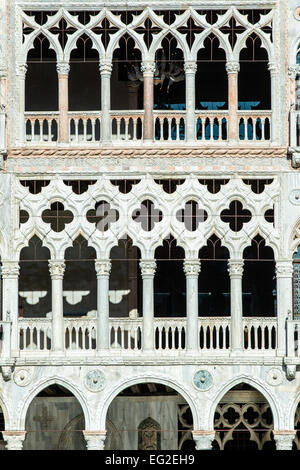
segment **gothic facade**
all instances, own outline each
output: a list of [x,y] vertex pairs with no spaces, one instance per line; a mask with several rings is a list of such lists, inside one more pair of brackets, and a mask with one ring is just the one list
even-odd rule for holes
[[106,1],[50,0],[47,5],[39,0],[1,0],[0,25],[0,253],[1,257],[0,384],[0,447],[5,449],[235,450],[300,449],[300,41],[300,7],[297,0],[240,1],[211,4],[201,0],[177,1]]

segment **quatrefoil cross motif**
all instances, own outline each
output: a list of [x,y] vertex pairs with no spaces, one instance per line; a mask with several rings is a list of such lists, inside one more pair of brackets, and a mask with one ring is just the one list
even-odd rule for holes
[[229,223],[229,226],[232,231],[237,232],[241,230],[244,224],[250,221],[252,216],[250,211],[246,209],[243,209],[243,206],[241,202],[237,200],[233,200],[229,205],[229,209],[226,209],[221,212],[220,217],[223,222]]
[[108,231],[112,223],[116,222],[119,218],[119,212],[115,209],[111,207],[110,203],[104,200],[95,204],[95,208],[88,211],[86,216],[88,221],[91,223],[95,223],[97,229],[102,232]]
[[176,216],[177,220],[184,223],[185,227],[188,231],[194,231],[198,229],[199,224],[205,222],[208,216],[207,212],[203,209],[200,209],[198,203],[195,201],[191,200],[186,202],[185,208],[177,211]]
[[155,223],[162,221],[163,215],[159,209],[155,209],[154,204],[151,200],[145,200],[141,203],[141,207],[133,211],[132,217],[134,221],[141,224],[141,228],[146,231],[151,231],[154,227]]
[[73,219],[73,215],[71,211],[65,210],[64,205],[60,202],[56,201],[51,204],[50,209],[43,210],[42,216],[42,220],[46,223],[50,224],[52,230],[56,232],[60,232],[65,229],[65,225],[71,223]]

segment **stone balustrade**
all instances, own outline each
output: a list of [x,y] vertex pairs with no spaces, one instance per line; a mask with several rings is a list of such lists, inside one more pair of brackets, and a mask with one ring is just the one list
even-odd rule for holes
[[59,112],[25,112],[25,135],[26,143],[32,145],[42,144],[57,143],[59,139]]
[[277,320],[274,318],[243,318],[244,344],[244,349],[250,351],[255,351],[259,350],[264,351],[275,351],[277,344]]
[[300,147],[300,109],[296,110],[292,109],[290,113],[290,144],[291,148]]

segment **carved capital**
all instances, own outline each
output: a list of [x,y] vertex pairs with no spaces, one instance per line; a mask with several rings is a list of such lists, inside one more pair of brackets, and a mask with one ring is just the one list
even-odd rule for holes
[[141,273],[143,278],[153,278],[155,274],[156,268],[156,261],[154,260],[142,260],[141,262],[140,260],[140,265]]
[[194,61],[186,61],[184,64],[184,69],[186,74],[195,74],[197,70],[197,63]]
[[291,78],[295,79],[298,74],[300,74],[300,65],[298,64],[293,64],[295,65],[290,65],[288,68],[288,74],[289,78]]
[[226,64],[226,69],[227,73],[238,73],[240,70],[240,65],[238,61],[228,61]]
[[154,61],[143,61],[141,64],[141,70],[145,76],[145,74],[153,75],[153,74],[155,70],[155,65]]
[[65,268],[65,262],[61,260],[51,260],[49,261],[49,265],[50,275],[52,280],[59,280],[63,279]]
[[269,62],[268,65],[268,69],[272,75],[273,74],[274,74],[278,72],[278,64],[274,62]]
[[27,70],[28,67],[26,63],[18,63],[20,64],[16,64],[16,75],[25,79],[26,74]]
[[296,430],[278,431],[273,430],[274,439],[276,444],[276,450],[292,450],[292,447],[296,432]]
[[68,75],[70,70],[70,66],[69,63],[65,62],[58,62],[56,66],[57,70],[57,73],[60,75]]
[[97,260],[96,259],[95,264],[96,275],[100,277],[109,277],[111,270],[111,261],[109,260]]
[[1,270],[2,274],[2,277],[6,279],[17,279],[19,275],[19,264],[17,261],[3,260],[2,262],[2,266]]
[[187,277],[198,277],[199,273],[201,269],[201,265],[199,260],[197,259],[193,259],[189,260],[185,260],[183,265],[184,273],[185,273]]
[[244,261],[242,260],[233,260],[233,259],[228,261],[228,271],[231,279],[232,278],[237,278],[241,279],[243,275],[243,269]]
[[292,364],[288,364],[290,365],[286,365],[286,376],[288,380],[294,380],[296,376],[296,365]]
[[291,261],[281,260],[276,262],[276,274],[277,278],[292,278],[293,274],[293,262]]
[[4,381],[8,381],[11,380],[12,371],[12,367],[10,366],[1,366],[1,371]]
[[193,439],[195,441],[196,445],[196,450],[210,450],[212,449],[211,445],[213,441],[215,438],[215,431],[192,431]]
[[24,440],[26,435],[26,431],[2,431],[3,437],[3,439],[7,442],[6,446],[7,450],[22,450]]
[[82,431],[85,439],[87,443],[87,450],[104,450],[106,435],[106,431]]
[[112,71],[112,64],[111,60],[103,59],[101,59],[99,65],[99,70],[101,74],[106,74],[110,75]]

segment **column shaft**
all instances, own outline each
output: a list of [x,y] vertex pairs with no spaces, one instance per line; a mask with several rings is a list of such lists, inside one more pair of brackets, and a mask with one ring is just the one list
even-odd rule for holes
[[184,271],[186,275],[186,304],[187,326],[186,325],[187,333],[187,350],[195,352],[198,351],[199,342],[198,340],[199,336],[198,321],[198,277],[200,270],[200,261],[195,259],[196,260],[185,260],[184,265]]
[[111,139],[111,120],[110,116],[111,104],[111,94],[110,83],[111,79],[112,65],[110,60],[101,60],[99,69],[101,74],[101,127],[101,140],[104,142],[109,142]]
[[[11,342],[11,351],[12,355],[18,355],[19,349],[18,319],[18,286],[19,266],[18,262],[14,261],[3,260],[2,263],[3,296],[3,320],[11,323],[11,334],[10,338],[6,333],[6,339]],[[9,344],[4,347],[7,351],[9,347]]]
[[69,103],[68,94],[68,75],[70,67],[68,63],[57,63],[58,81],[59,103],[59,141],[62,143],[67,143],[69,140],[69,122],[68,113]]
[[[287,353],[286,336],[285,328],[286,326],[286,320],[290,314],[293,310],[292,289],[293,267],[292,261],[288,260],[278,260],[276,263],[276,270],[277,292],[277,355],[281,356]],[[289,341],[293,341],[293,339],[289,337]]]
[[49,261],[49,265],[52,284],[52,350],[56,352],[62,352],[64,349],[64,329],[63,306],[63,278],[65,267],[64,261],[60,260],[52,260],[54,261]]
[[96,260],[95,265],[97,276],[97,349],[100,350],[109,349],[110,345],[109,313],[109,277],[111,269],[111,264],[110,260]]
[[195,76],[197,69],[197,64],[194,62],[185,62],[185,70],[186,92],[186,119],[185,126],[186,132],[186,141],[191,142],[195,141],[196,130],[195,119]]
[[234,353],[242,351],[243,347],[243,316],[242,309],[243,311],[242,300],[242,286],[243,264],[243,260],[229,260],[228,265],[228,269],[230,276],[230,281],[231,289],[230,293],[231,305],[231,351]]
[[278,104],[277,87],[277,75],[278,77],[277,71],[278,67],[277,64],[272,63],[268,63],[268,68],[270,72],[271,84],[271,108],[272,112],[271,123],[271,139],[273,143],[277,141],[278,141],[278,134],[276,131],[276,127],[277,119],[279,119],[278,114],[278,109],[277,102]]
[[230,143],[233,144],[237,143],[239,135],[239,131],[238,114],[237,115],[238,107],[238,82],[239,62],[227,62],[226,68],[228,75],[228,108],[229,112],[228,121],[228,138]]
[[143,133],[143,137],[144,141],[148,142],[152,142],[154,138],[154,133],[153,110],[154,101],[153,80],[153,75],[155,68],[154,62],[142,62],[142,68],[144,80],[144,112]]
[[154,350],[154,281],[154,277],[156,266],[155,260],[140,260],[140,265],[143,281],[143,341],[142,346],[143,350]]
[[25,141],[25,82],[27,67],[27,63],[22,64],[18,64],[16,72],[17,80],[17,87],[18,101],[17,99],[18,107],[18,125],[19,129],[17,139],[22,145]]

